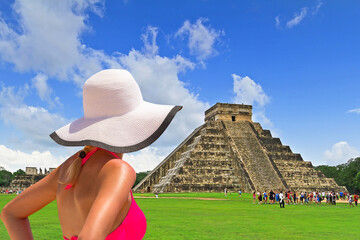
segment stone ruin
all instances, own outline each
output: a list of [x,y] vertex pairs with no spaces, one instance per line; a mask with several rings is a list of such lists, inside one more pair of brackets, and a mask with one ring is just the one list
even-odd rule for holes
[[19,175],[15,176],[15,177],[10,184],[10,189],[16,190],[18,189],[23,190],[35,183],[43,178],[55,169],[56,168],[49,168],[47,171],[45,167],[44,169],[44,173],[41,168],[39,168],[39,172],[38,174],[38,169],[35,167],[26,167],[25,171],[25,175]]
[[217,103],[205,112],[205,123],[197,128],[135,187],[132,191],[143,192],[221,192],[226,188],[231,191],[241,190],[245,192],[277,190],[310,191],[347,191],[345,187],[337,185],[333,178],[326,178],[322,172],[314,169],[311,162],[303,160],[300,154],[293,153],[289,147],[282,144],[279,138],[273,138],[269,130],[264,130],[260,124],[252,121],[252,105]]
[[55,168],[49,168],[47,171],[45,167],[44,169],[44,174],[41,168],[39,168],[39,172],[38,174],[38,169],[35,167],[26,167],[25,174],[28,175],[47,175],[52,172]]

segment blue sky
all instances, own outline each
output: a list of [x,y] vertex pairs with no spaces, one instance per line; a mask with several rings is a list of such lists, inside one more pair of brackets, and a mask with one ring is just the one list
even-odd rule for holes
[[260,122],[265,129],[269,129],[295,152],[315,165],[324,164],[334,165],[346,162],[350,158],[360,156],[360,132],[358,123],[360,118],[360,50],[359,46],[360,2],[356,1],[293,1],[107,1],[100,0],[28,1],[23,0],[13,1],[7,0],[0,3],[0,165],[12,171],[28,166],[45,167],[56,167],[78,148],[68,148],[57,145],[47,136],[53,131],[69,122],[82,116],[82,85],[87,78],[98,71],[108,68],[124,68],[131,72],[139,84],[145,100],[156,103],[184,105],[184,107],[162,137],[154,144],[139,152],[126,155],[125,159],[138,171],[152,169],[195,128],[203,123],[204,111],[217,102],[253,104],[254,121]]

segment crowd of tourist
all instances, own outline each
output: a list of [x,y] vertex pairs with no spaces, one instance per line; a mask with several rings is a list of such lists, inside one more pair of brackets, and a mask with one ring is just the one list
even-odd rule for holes
[[21,193],[23,190],[17,189],[18,190],[8,189],[1,189],[0,192],[2,194],[11,194],[16,193],[17,195]]
[[[280,204],[280,207],[284,207],[289,204],[315,204],[320,205],[323,203],[330,205],[335,205],[338,200],[348,201],[350,207],[354,207],[358,205],[359,195],[341,192],[318,192],[320,191],[312,192],[302,192],[298,193],[294,191],[276,191],[276,193],[272,190],[268,192],[264,191],[263,193],[259,192],[253,192],[253,204]],[[14,193],[19,194],[23,191],[19,189],[16,190],[8,189],[0,189],[0,194],[12,194]],[[224,188],[224,193],[226,197],[228,194],[228,189]],[[241,198],[242,191],[239,190],[238,193]],[[158,198],[158,194],[159,193],[155,192],[156,198]]]
[[320,205],[324,203],[331,205],[336,205],[337,200],[344,200],[348,202],[350,207],[357,206],[359,197],[357,194],[353,194],[340,192],[339,193],[335,192],[318,192],[320,191],[312,192],[302,192],[298,193],[294,191],[289,190],[284,192],[280,191],[274,192],[272,189],[270,192],[264,191],[263,193],[259,192],[253,192],[253,204],[272,204],[279,203],[280,207],[284,207],[289,204],[315,204]]

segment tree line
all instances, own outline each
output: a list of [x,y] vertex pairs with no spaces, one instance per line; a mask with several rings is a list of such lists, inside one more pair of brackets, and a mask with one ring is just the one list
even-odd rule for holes
[[[25,172],[21,169],[18,170],[12,173],[10,171],[4,170],[0,170],[0,187],[9,187],[12,180],[18,175],[25,175]],[[136,180],[133,187],[134,187],[145,177],[151,172],[149,171],[145,171],[147,172],[140,172],[136,174]]]
[[360,192],[360,157],[353,159],[351,159],[346,163],[335,166],[320,165],[320,166],[315,167],[315,169],[320,170],[325,176],[330,178],[334,178],[337,184],[341,186],[345,186],[348,190],[351,193],[355,193],[359,194]]
[[1,170],[0,173],[0,187],[6,187],[10,186],[11,181],[16,177],[14,176],[21,175],[25,175],[25,173],[22,169],[18,169],[18,170],[12,173],[9,171],[5,170]]

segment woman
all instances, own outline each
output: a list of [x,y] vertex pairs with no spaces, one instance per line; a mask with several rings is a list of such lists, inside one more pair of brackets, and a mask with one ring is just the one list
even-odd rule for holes
[[349,205],[350,207],[354,207],[353,200],[353,194],[352,196],[349,192],[348,197],[349,195]]
[[96,73],[85,82],[83,92],[84,117],[77,120],[57,130],[50,135],[53,140],[64,146],[85,146],[83,150],[76,153],[39,182],[31,186],[5,206],[0,214],[12,240],[20,240],[33,239],[28,216],[39,210],[54,200],[57,201],[59,217],[64,239],[97,239],[127,239],[134,240],[143,238],[146,230],[146,218],[134,200],[131,191],[136,178],[136,174],[132,167],[122,160],[123,153],[136,151],[150,145],[162,134],[181,107],[152,104],[144,101],[138,86],[130,73],[124,70],[110,69]]

